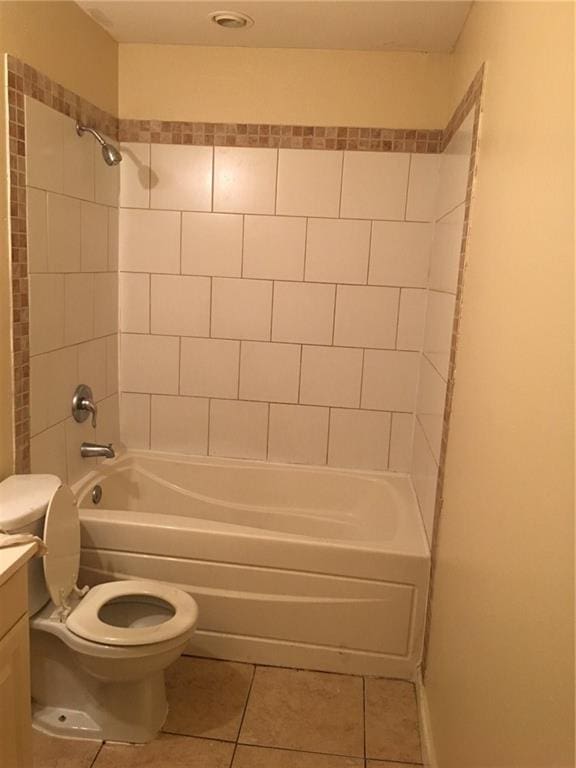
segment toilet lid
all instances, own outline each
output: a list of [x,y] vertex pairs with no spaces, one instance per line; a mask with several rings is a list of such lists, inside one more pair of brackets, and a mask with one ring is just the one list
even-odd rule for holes
[[78,512],[74,496],[68,486],[61,485],[54,494],[49,504],[45,519],[44,534],[44,541],[47,548],[43,563],[46,584],[51,598],[54,604],[59,607],[66,606],[70,594],[76,586],[78,577],[80,557],[80,526]]

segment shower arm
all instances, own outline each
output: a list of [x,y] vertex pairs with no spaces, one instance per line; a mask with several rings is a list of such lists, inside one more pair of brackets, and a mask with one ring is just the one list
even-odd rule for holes
[[90,127],[84,125],[78,121],[76,124],[76,131],[79,136],[81,136],[86,132],[92,134],[97,140],[101,146],[107,146],[105,141],[96,130]]

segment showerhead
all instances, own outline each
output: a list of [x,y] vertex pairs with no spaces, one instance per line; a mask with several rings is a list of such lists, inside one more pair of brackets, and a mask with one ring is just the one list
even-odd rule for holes
[[102,153],[103,158],[107,165],[112,166],[117,165],[122,161],[122,156],[118,149],[112,145],[107,143],[99,133],[94,129],[77,122],[76,126],[76,130],[79,136],[81,136],[86,132],[91,133],[101,145]]

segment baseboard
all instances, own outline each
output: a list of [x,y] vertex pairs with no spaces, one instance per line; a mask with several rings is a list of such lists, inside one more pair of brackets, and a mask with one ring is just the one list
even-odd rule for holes
[[422,751],[422,758],[426,768],[439,768],[436,756],[432,729],[426,691],[422,677],[421,670],[419,667],[415,680],[418,709]]

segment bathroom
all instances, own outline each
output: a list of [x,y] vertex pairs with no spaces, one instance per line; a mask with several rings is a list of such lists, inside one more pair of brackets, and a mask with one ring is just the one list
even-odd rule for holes
[[[0,2],[0,49],[3,71],[0,301],[0,764],[13,768],[122,767],[140,764],[221,768],[451,768],[566,767],[574,765],[573,520],[574,5],[570,2],[209,2]],[[59,573],[62,561],[72,561],[73,577]]]

